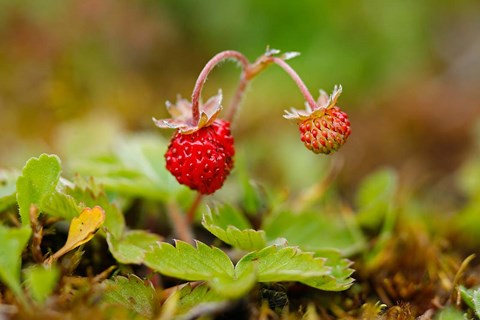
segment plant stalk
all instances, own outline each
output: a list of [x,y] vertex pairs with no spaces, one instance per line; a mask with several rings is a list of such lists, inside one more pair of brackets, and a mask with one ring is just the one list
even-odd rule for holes
[[247,83],[242,84],[244,78],[243,74],[248,68],[250,64],[247,58],[241,53],[237,51],[231,50],[227,50],[219,53],[209,60],[201,72],[196,82],[192,95],[192,113],[193,123],[198,123],[200,117],[199,106],[199,102],[201,94],[202,89],[205,83],[210,72],[221,62],[228,59],[233,59],[239,62],[243,70],[241,83],[239,87],[244,87],[239,91],[238,89],[233,101],[238,100],[237,105],[240,100]]

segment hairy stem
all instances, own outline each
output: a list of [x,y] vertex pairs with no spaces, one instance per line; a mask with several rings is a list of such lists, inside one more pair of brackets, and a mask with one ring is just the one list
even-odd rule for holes
[[238,109],[246,88],[250,80],[247,76],[246,68],[242,73],[240,81],[234,96],[231,101],[229,111],[226,117],[225,118],[227,121],[232,122]]
[[189,209],[186,216],[187,222],[187,223],[191,225],[193,222],[195,217],[195,213],[200,204],[203,197],[204,196],[200,193],[197,193],[196,197],[193,202]]
[[317,105],[315,101],[310,93],[308,89],[300,77],[296,72],[296,71],[291,68],[289,64],[286,63],[283,59],[275,57],[270,57],[271,61],[279,66],[286,71],[289,76],[294,80],[311,109],[313,110],[317,108]]
[[178,206],[175,202],[171,201],[167,204],[167,212],[174,228],[174,233],[179,239],[192,244],[194,243],[193,238],[193,233],[191,229],[191,224],[187,222],[184,215],[181,214]]
[[[228,50],[219,53],[212,58],[205,66],[201,72],[196,82],[192,95],[192,116],[194,124],[198,123],[200,117],[199,106],[199,102],[202,89],[206,81],[209,74],[215,67],[217,65],[224,60],[229,59],[233,59],[238,61],[241,65],[244,71],[242,74],[242,79],[243,81],[245,71],[249,66],[249,61],[244,55],[237,51]],[[233,98],[239,101],[243,93],[244,87],[240,93],[238,98]]]

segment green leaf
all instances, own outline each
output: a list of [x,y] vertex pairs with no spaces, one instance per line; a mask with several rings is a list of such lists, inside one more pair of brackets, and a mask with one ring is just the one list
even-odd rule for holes
[[42,212],[48,213],[49,215],[70,220],[79,215],[82,211],[84,207],[79,205],[75,199],[71,196],[60,192],[55,191],[51,193],[46,195],[41,202],[40,208]]
[[165,169],[165,160],[163,156],[168,146],[168,141],[156,135],[138,135],[120,139],[116,143],[112,148],[114,152],[78,163],[75,168],[81,175],[95,176],[97,181],[103,185],[107,191],[114,192],[133,197],[139,197],[156,200],[166,201],[177,195],[179,192],[188,190],[187,188],[179,184],[171,174]]
[[138,264],[143,263],[145,254],[150,248],[162,239],[159,235],[150,233],[142,230],[134,230],[132,231],[127,231],[121,238],[117,238],[111,233],[107,231],[107,241],[109,249],[113,256],[118,262],[126,264]]
[[105,289],[102,299],[102,303],[109,305],[117,305],[122,307],[126,307],[132,311],[133,315],[138,314],[148,319],[152,319],[155,312],[157,301],[156,292],[151,282],[143,280],[131,273],[128,277],[118,276],[103,282]]
[[434,318],[436,320],[463,320],[467,319],[462,312],[452,307],[447,307],[436,314]]
[[287,211],[283,211],[269,217],[265,222],[263,228],[265,231],[268,241],[273,241],[278,238],[284,238],[288,240],[289,245],[299,246],[302,250],[315,252],[332,251],[330,250],[339,251],[345,256],[358,252],[366,246],[366,242],[361,232],[352,217],[337,215],[306,212],[296,214]]
[[461,286],[459,288],[460,294],[465,303],[473,310],[477,316],[478,317],[480,317],[480,288],[474,289],[466,289],[465,287]]
[[255,271],[255,266],[253,264],[244,266],[241,270],[235,270],[235,276],[232,278],[225,277],[221,277],[213,278],[209,283],[210,287],[211,287],[217,292],[226,298],[232,298],[232,299],[240,297],[244,295],[251,290],[257,281],[257,275]]
[[201,311],[207,309],[205,308],[216,310],[214,309],[221,307],[225,304],[226,298],[217,292],[213,290],[207,285],[204,283],[194,287],[191,284],[187,284],[174,294],[169,297],[165,303],[168,304],[173,299],[177,299],[175,311],[175,316],[187,319],[197,318],[201,313]]
[[248,215],[249,214],[255,215],[260,211],[265,209],[267,205],[265,195],[261,193],[258,186],[250,179],[249,172],[247,168],[247,158],[244,152],[240,152],[236,157],[235,164],[236,162],[236,173],[241,184],[241,189],[243,192],[241,201],[242,209],[246,211]]
[[386,214],[391,210],[397,185],[397,177],[396,172],[390,169],[382,169],[375,172],[364,179],[358,189],[356,196],[356,203],[358,208],[357,219],[361,225],[372,228],[378,227],[382,222]]
[[[222,241],[235,247],[243,250],[250,251],[261,249],[266,246],[266,239],[265,232],[262,230],[257,231],[252,229],[246,229],[249,224],[241,214],[233,208],[228,206],[224,206],[219,209],[217,207],[214,214],[209,207],[202,220],[202,225],[209,231]],[[242,231],[237,225],[243,226]]]
[[125,228],[125,220],[123,215],[118,206],[113,203],[112,204],[101,187],[92,179],[88,181],[79,176],[77,176],[75,180],[75,187],[65,187],[65,193],[72,197],[84,207],[93,207],[97,205],[104,209],[106,218],[105,217],[104,227],[116,238],[121,238]]
[[[325,265],[331,269],[330,273],[323,276],[324,277],[312,278],[302,282],[316,288],[327,291],[342,291],[348,289],[352,285],[354,280],[351,276],[353,274],[354,270],[350,268],[352,263],[350,260],[342,258],[340,253],[334,254],[333,255],[331,251],[326,260]],[[322,255],[323,258],[326,255]]]
[[233,264],[227,255],[221,250],[217,248],[208,246],[201,242],[196,241],[196,247],[191,246],[185,242],[177,240],[175,243],[175,247],[165,242],[161,242],[150,251],[145,253],[145,264],[149,267],[163,274],[174,277],[190,281],[209,280],[216,278],[234,278],[235,274]]
[[149,267],[161,273],[169,276],[191,281],[209,281],[209,285],[217,292],[223,296],[229,298],[235,298],[241,296],[250,290],[255,282],[255,274],[251,266],[245,266],[244,270],[235,273],[233,264],[226,254],[218,248],[208,246],[198,241],[196,243],[196,248],[182,241],[175,241],[176,247],[164,242],[159,243],[152,251],[146,253],[145,258],[145,264]]
[[0,224],[0,280],[8,286],[15,294],[18,298],[24,300],[22,289],[20,283],[20,277],[21,259],[22,253],[26,246],[31,236],[31,229],[28,225],[21,228],[8,228]]
[[336,291],[344,290],[350,287],[353,281],[350,276],[354,270],[349,269],[350,263],[347,259],[328,260],[322,257],[315,257],[313,253],[309,252],[304,252],[296,247],[285,247],[273,245],[256,252],[250,253],[243,257],[237,264],[235,269],[236,273],[242,273],[243,270],[253,266],[258,282],[265,282],[297,281],[321,290]]
[[0,170],[0,211],[2,211],[16,202],[16,181],[19,175],[18,171],[8,170]]
[[36,265],[25,270],[25,279],[30,293],[33,299],[39,303],[43,304],[53,291],[55,289],[60,273],[58,269],[53,265],[49,266],[41,265]]
[[253,264],[257,275],[257,281],[262,282],[297,281],[301,281],[309,278],[322,276],[330,272],[330,268],[325,266],[325,259],[321,258],[314,258],[313,253],[306,253],[295,247],[280,247],[276,245],[272,245],[259,251],[250,253],[243,257],[238,263],[235,269],[239,272]]
[[234,267],[227,255],[219,249],[209,246],[197,241],[196,248],[182,241],[176,241],[176,247],[169,244],[162,242],[145,254],[145,265],[165,275],[190,281],[208,281],[210,287],[223,296],[230,298],[237,298],[248,292],[253,286],[255,282],[298,281],[313,287],[325,290],[343,290],[349,287],[353,280],[349,277],[353,271],[347,267],[351,264],[346,260],[339,260],[328,266],[325,258],[315,257],[313,253],[303,252],[296,247],[281,247],[273,245],[246,255]]
[[460,169],[457,175],[457,183],[464,193],[471,197],[479,197],[480,191],[480,182],[478,178],[480,175],[480,162],[478,162],[478,157],[474,157],[474,160],[467,161]]
[[235,227],[241,230],[253,228],[249,222],[242,213],[232,206],[226,204],[222,204],[224,205],[217,206],[214,214],[211,214],[215,225],[225,230],[230,225]]
[[17,187],[17,198],[21,219],[23,225],[30,225],[29,210],[32,203],[39,207],[44,197],[54,191],[60,177],[61,170],[60,159],[55,155],[49,155],[43,154],[38,158],[31,158],[26,164],[22,171],[22,175],[17,180],[16,189]]

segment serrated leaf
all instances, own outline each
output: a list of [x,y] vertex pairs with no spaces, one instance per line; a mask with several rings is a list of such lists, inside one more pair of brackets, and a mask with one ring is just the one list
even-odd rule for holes
[[185,242],[177,240],[175,243],[176,247],[164,242],[160,242],[149,251],[145,253],[145,259],[144,263],[149,267],[163,274],[174,277],[190,281],[211,280],[214,278],[233,278],[235,274],[233,264],[227,255],[221,250],[217,248],[208,246],[201,242],[196,241],[196,248]]
[[196,248],[184,242],[176,241],[176,247],[163,242],[145,254],[145,264],[154,270],[169,276],[190,281],[208,281],[210,287],[224,296],[230,298],[237,298],[248,292],[253,286],[255,282],[298,281],[317,288],[327,290],[342,290],[348,288],[353,280],[349,278],[352,270],[348,269],[349,264],[340,264],[336,269],[325,264],[326,258],[315,257],[313,253],[303,252],[296,247],[281,247],[273,245],[258,251],[252,252],[240,259],[235,268],[226,254],[220,250],[197,241]]
[[[202,220],[202,225],[215,236],[224,242],[242,250],[251,251],[261,249],[266,246],[266,239],[265,232],[262,230],[257,231],[252,229],[245,229],[241,230],[237,227],[228,223],[228,221],[237,222],[238,225],[247,226],[249,222],[243,221],[243,216],[239,217],[235,217],[235,215],[240,215],[240,213],[233,213],[236,209],[224,206],[223,208],[217,209],[213,214],[209,207]],[[229,208],[226,211],[225,208]]]
[[144,281],[135,275],[131,273],[128,277],[118,276],[103,282],[105,289],[102,299],[102,303],[112,305],[117,305],[129,308],[134,314],[132,315],[138,314],[148,319],[152,319],[154,315],[157,301],[155,288],[153,286],[150,281]]
[[105,212],[101,207],[96,206],[91,209],[87,207],[81,213],[78,217],[73,218],[70,224],[67,240],[64,246],[56,252],[50,257],[49,261],[52,262],[68,252],[91,240],[95,234],[97,230],[101,227],[105,220]]
[[215,307],[221,307],[227,299],[204,283],[194,287],[190,284],[187,284],[175,293],[170,296],[165,303],[166,304],[173,299],[177,299],[174,315],[182,319],[192,319],[199,316],[201,311],[207,309],[215,309]]
[[31,203],[39,207],[43,198],[54,191],[60,177],[61,167],[59,158],[55,155],[42,154],[40,157],[29,159],[22,171],[22,175],[18,177],[16,185],[17,191],[17,200],[19,207],[20,214],[23,225],[30,225],[29,210]]
[[356,203],[358,208],[357,219],[361,225],[373,228],[378,227],[382,222],[385,216],[393,206],[392,205],[397,185],[397,177],[396,172],[390,169],[381,169],[371,174],[363,180],[358,189],[356,196]]
[[30,294],[35,301],[41,304],[43,304],[53,291],[57,283],[60,273],[58,269],[53,265],[49,266],[41,265],[36,265],[25,270],[25,278]]
[[79,203],[84,206],[93,207],[97,205],[103,208],[105,212],[105,218],[104,227],[113,235],[117,238],[121,237],[125,228],[125,220],[123,214],[115,203],[110,202],[102,187],[100,186],[92,179],[88,181],[79,176],[77,176],[75,180],[75,187],[65,187],[65,193],[74,198]]
[[240,270],[235,269],[235,274],[234,278],[222,277],[213,278],[209,283],[209,284],[213,289],[224,297],[233,299],[240,297],[244,295],[251,290],[257,281],[257,276],[255,267],[252,263],[250,266],[246,266]]
[[461,286],[459,288],[460,294],[464,302],[474,311],[478,318],[479,316],[480,318],[480,288],[474,289],[466,289],[465,287]]
[[55,191],[51,193],[46,195],[41,201],[40,210],[47,213],[52,216],[67,219],[65,220],[70,220],[77,216],[81,213],[84,208],[77,203],[76,199],[69,195],[59,192]]
[[[353,274],[354,270],[350,268],[352,263],[350,260],[342,258],[340,254],[336,255],[329,254],[329,257],[327,258],[325,263],[327,267],[331,268],[330,273],[322,277],[314,278],[302,282],[315,288],[327,291],[342,291],[347,289],[353,284],[354,280],[351,276]],[[321,256],[323,259],[324,255]]]
[[305,212],[297,214],[288,211],[284,211],[267,218],[262,229],[265,231],[268,241],[273,241],[278,238],[284,238],[288,241],[289,245],[299,246],[302,250],[308,251],[319,252],[334,250],[340,251],[345,256],[350,255],[359,251],[365,247],[366,243],[361,232],[355,223],[340,215],[330,215],[319,213]]
[[8,286],[15,294],[19,298],[24,300],[20,282],[20,277],[21,259],[22,253],[26,246],[31,235],[31,229],[28,225],[21,228],[8,228],[0,224],[0,280]]
[[217,206],[214,213],[212,213],[212,219],[214,220],[214,224],[222,229],[226,229],[230,225],[235,227],[241,230],[253,228],[249,222],[242,213],[232,206],[226,204],[222,204],[224,205]]
[[284,247],[273,245],[256,252],[250,253],[243,257],[237,264],[235,270],[237,273],[253,265],[258,282],[264,282],[297,281],[321,290],[336,291],[344,290],[350,287],[353,281],[350,276],[354,270],[349,269],[350,261],[343,259],[330,261],[322,257],[315,257],[313,253],[309,252],[304,252],[296,247]]
[[325,259],[321,258],[315,258],[313,253],[302,252],[298,247],[280,247],[276,245],[272,245],[259,251],[250,253],[240,259],[235,269],[236,271],[241,273],[243,269],[248,268],[253,264],[259,282],[299,281],[302,281],[311,278],[323,276],[330,273],[330,268],[325,266]]
[[19,175],[19,172],[12,170],[5,170],[1,169],[0,172],[0,211],[2,211],[6,208],[16,203],[16,181]]
[[109,249],[113,256],[118,262],[126,264],[141,264],[144,260],[146,250],[147,251],[158,242],[163,239],[159,235],[150,233],[142,230],[134,230],[132,231],[127,231],[121,238],[117,238],[111,233],[107,231],[107,241]]

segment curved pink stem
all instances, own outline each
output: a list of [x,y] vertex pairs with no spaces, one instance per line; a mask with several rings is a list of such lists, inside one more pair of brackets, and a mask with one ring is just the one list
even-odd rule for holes
[[[243,80],[245,71],[249,66],[249,62],[247,58],[241,53],[237,51],[232,50],[228,50],[219,53],[209,60],[201,72],[196,82],[192,95],[192,117],[194,123],[198,123],[200,114],[199,111],[199,102],[202,89],[207,79],[208,74],[215,68],[215,66],[224,60],[228,59],[232,59],[237,60],[241,65],[243,70],[242,77]],[[243,91],[238,95],[241,97]],[[237,97],[238,93],[237,91],[237,95],[234,97]]]
[[271,61],[283,68],[290,76],[295,82],[306,100],[311,109],[314,110],[317,108],[317,104],[306,86],[299,76],[283,59],[275,57],[271,57]]

